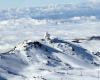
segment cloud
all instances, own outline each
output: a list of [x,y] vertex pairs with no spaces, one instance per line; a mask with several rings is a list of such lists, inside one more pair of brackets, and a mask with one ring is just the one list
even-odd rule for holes
[[89,0],[89,2],[96,3],[100,2],[100,0]]
[[90,3],[93,4],[100,4],[100,0],[86,0]]
[[84,0],[84,6],[90,7],[93,8],[98,8],[99,10],[100,4],[100,0]]

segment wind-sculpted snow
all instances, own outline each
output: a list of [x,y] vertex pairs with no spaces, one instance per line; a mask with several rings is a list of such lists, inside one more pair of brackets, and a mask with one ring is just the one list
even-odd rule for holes
[[[100,42],[99,38],[100,34],[100,20],[99,22],[100,16],[100,12],[99,5],[95,6],[91,5],[78,6],[69,4],[64,4],[66,5],[54,5],[45,7],[41,7],[17,9],[1,10],[0,13],[0,80],[68,80],[82,80],[80,79],[87,80],[98,80],[100,79],[99,75],[100,65]],[[46,31],[54,36],[50,36],[50,40],[47,41],[43,36]]]
[[[40,72],[42,71],[46,71],[46,70],[51,72],[55,69],[62,70],[63,68],[65,72],[54,73],[50,73],[53,75],[54,74],[67,74],[65,73],[67,70],[80,69],[95,69],[99,67],[100,65],[100,61],[94,63],[95,58],[83,48],[81,47],[66,41],[55,38],[56,39],[52,39],[51,42],[44,40],[33,41],[29,40],[25,41],[24,42],[17,45],[16,47],[9,51],[5,53],[1,53],[0,56],[0,68],[3,70],[5,70],[4,74],[1,73],[0,74],[2,74],[1,77],[2,79],[2,76],[6,75],[6,77],[3,78],[5,79],[12,80],[16,80],[16,77],[18,77],[20,80],[20,77],[22,78],[21,80],[28,79],[32,80],[34,78],[38,78],[34,75],[38,74],[39,78],[44,80],[45,78],[46,77],[42,77],[40,73],[39,75],[37,71],[40,70]],[[25,72],[29,69],[27,68],[31,69],[31,70],[33,74],[32,75],[28,73],[28,75],[26,75],[27,73]],[[15,78],[9,77],[9,78],[7,77],[8,74],[14,76],[16,76]],[[29,77],[31,76],[34,76],[33,78]],[[47,74],[48,73],[44,73],[43,75]]]

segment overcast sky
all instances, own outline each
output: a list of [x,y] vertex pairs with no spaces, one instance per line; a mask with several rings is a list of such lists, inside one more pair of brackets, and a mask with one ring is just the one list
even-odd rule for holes
[[0,9],[4,8],[2,9],[9,8],[16,8],[21,7],[34,6],[41,6],[53,4],[67,4],[68,3],[79,4],[83,1],[85,0],[0,0]]

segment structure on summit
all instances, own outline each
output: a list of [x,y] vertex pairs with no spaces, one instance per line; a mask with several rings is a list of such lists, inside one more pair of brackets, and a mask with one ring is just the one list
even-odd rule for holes
[[47,32],[46,32],[44,37],[46,41],[47,39],[47,41],[50,40],[50,34]]

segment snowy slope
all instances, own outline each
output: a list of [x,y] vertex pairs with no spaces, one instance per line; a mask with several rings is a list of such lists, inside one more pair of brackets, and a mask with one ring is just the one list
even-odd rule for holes
[[[55,38],[51,40],[53,42],[51,43],[46,40],[33,41],[29,40],[25,41],[24,42],[19,44],[13,49],[8,52],[0,54],[0,66],[1,70],[5,70],[3,75],[1,72],[1,77],[3,77],[8,79],[10,80],[10,78],[6,77],[8,76],[4,77],[4,75],[11,75],[23,78],[27,80],[28,77],[33,75],[34,76],[37,74],[33,71],[35,70],[36,71],[40,70],[40,73],[43,69],[43,71],[47,70],[47,72],[44,73],[39,75],[40,74],[36,73],[40,76],[40,75],[44,75],[49,73],[48,71],[51,70],[51,71],[57,69],[61,70],[64,69],[65,73],[67,70],[74,69],[97,69],[100,65],[100,61],[95,57],[88,52],[83,48],[81,47],[66,41],[61,40],[56,38]],[[30,75],[32,74],[26,76],[27,70],[27,69],[32,70],[34,74]],[[57,73],[50,73],[51,75],[55,74]],[[95,59],[97,62],[94,63]],[[16,79],[17,80],[15,77],[14,80]],[[32,78],[29,79],[32,80]]]
[[[1,10],[0,13],[0,80],[68,80],[99,80],[100,68],[100,39],[100,16],[100,12],[99,5],[95,5],[89,4],[91,5],[84,4],[84,6],[80,6],[69,4],[66,4],[62,5],[54,5],[43,7],[27,8],[21,9],[17,9]],[[51,40],[48,41],[42,38],[45,32],[48,32],[53,35],[52,36]]]

